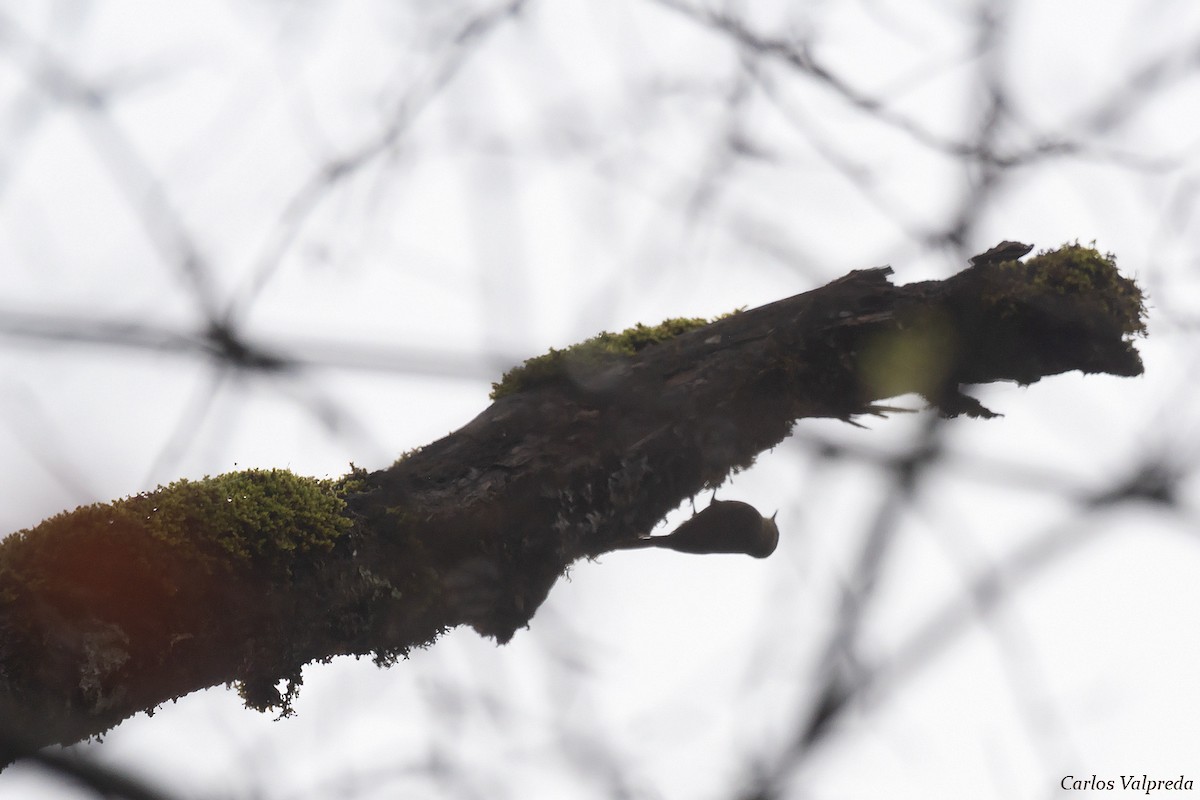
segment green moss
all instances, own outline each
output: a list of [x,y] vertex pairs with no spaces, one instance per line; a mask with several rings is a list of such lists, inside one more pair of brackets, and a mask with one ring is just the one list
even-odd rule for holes
[[195,482],[182,480],[131,500],[131,505],[145,507],[151,504],[152,534],[168,541],[186,540],[200,530],[228,554],[240,559],[271,558],[332,548],[334,541],[349,529],[351,522],[342,514],[345,505],[333,488],[333,482],[298,476],[286,470],[247,470],[228,473]]
[[53,516],[31,530],[21,531],[10,538],[13,546],[19,541],[40,537],[39,548],[47,552],[58,547],[84,553],[107,542],[115,547],[118,539],[133,543],[143,536],[163,544],[182,557],[205,564],[215,559],[255,564],[285,571],[294,555],[327,550],[353,525],[343,514],[345,504],[335,491],[333,482],[298,476],[286,470],[246,470],[193,481],[183,480],[112,503],[94,504]]
[[351,494],[357,494],[365,491],[369,488],[367,479],[370,473],[364,468],[359,467],[350,461],[348,474],[332,480],[330,484],[331,491],[338,497],[344,497]]
[[401,455],[393,462],[393,466],[407,460],[420,452],[424,449],[424,446],[417,446],[401,453]]
[[[592,371],[610,366],[637,353],[647,347],[709,324],[709,320],[702,318],[670,318],[655,326],[647,326],[640,323],[619,333],[603,332],[585,341],[561,350],[552,348],[548,353],[530,359],[506,372],[499,382],[494,383],[489,397],[494,400],[536,386],[552,383],[572,371]],[[739,309],[719,317],[714,321],[739,313]]]
[[1113,253],[1102,254],[1094,248],[1074,243],[1065,244],[1056,250],[1043,251],[1026,262],[1010,261],[995,265],[999,280],[991,297],[997,304],[1016,303],[1036,298],[1048,292],[1079,298],[1101,317],[1113,321],[1125,335],[1144,335],[1146,331],[1146,316],[1145,297],[1135,281],[1119,274]]

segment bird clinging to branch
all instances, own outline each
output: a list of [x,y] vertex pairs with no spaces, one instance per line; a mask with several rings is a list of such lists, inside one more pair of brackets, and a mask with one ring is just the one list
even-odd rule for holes
[[703,554],[714,553],[742,553],[758,558],[765,558],[776,550],[779,537],[775,516],[765,517],[752,505],[739,501],[721,501],[714,498],[709,506],[683,523],[668,535],[644,537],[621,544],[617,549],[660,547],[687,553]]

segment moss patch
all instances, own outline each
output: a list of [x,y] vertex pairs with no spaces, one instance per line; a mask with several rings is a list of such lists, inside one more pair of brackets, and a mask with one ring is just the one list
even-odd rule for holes
[[993,291],[987,298],[1003,311],[1006,305],[1015,307],[1049,293],[1070,298],[1086,306],[1087,316],[1096,321],[1104,320],[1117,327],[1123,335],[1146,335],[1146,316],[1145,297],[1135,281],[1119,274],[1113,253],[1101,254],[1096,248],[1075,242],[1066,244],[1055,250],[1043,251],[1025,262],[1009,261],[990,266],[994,270]]
[[28,550],[86,553],[107,548],[119,551],[118,542],[138,551],[137,541],[154,542],[193,564],[214,567],[217,563],[254,565],[271,573],[289,574],[291,560],[298,555],[331,549],[335,541],[350,529],[352,523],[344,514],[345,502],[336,494],[333,482],[298,476],[286,470],[246,470],[193,481],[183,480],[112,503],[97,503],[53,516],[32,529],[17,532],[0,545],[0,573],[11,555]]
[[132,504],[144,511],[153,502],[148,519],[157,514],[158,523],[151,528],[151,533],[168,541],[181,541],[201,530],[225,552],[239,560],[275,560],[316,551],[329,551],[337,539],[350,528],[351,522],[342,514],[346,504],[334,493],[333,482],[294,475],[288,470],[248,470],[224,474],[195,482],[182,480],[148,494],[131,499]]
[[[255,686],[246,700],[256,707],[275,704],[287,709],[304,656],[305,638],[292,628],[312,594],[330,589],[317,578],[330,550],[354,527],[335,482],[298,476],[286,470],[246,470],[193,481],[184,480],[118,501],[88,505],[55,516],[0,541],[0,676],[62,700],[67,699],[94,716],[126,704],[133,710],[151,708],[167,696],[158,681],[178,678],[190,687],[198,674],[233,674]],[[31,646],[5,653],[4,642],[39,642],[50,629],[59,640],[54,648]],[[287,696],[268,691],[282,676],[292,683]],[[225,658],[237,666],[215,668]]]
[[647,347],[707,325],[714,321],[739,313],[740,309],[710,320],[699,318],[670,318],[655,326],[639,324],[618,333],[603,332],[582,342],[561,350],[552,348],[548,353],[530,359],[506,372],[500,381],[494,383],[489,397],[494,400],[537,386],[556,382],[572,372],[588,372],[605,368],[631,356]]

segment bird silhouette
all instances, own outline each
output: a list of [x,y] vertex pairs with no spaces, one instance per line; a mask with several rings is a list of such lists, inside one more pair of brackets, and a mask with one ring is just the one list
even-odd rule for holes
[[775,516],[765,517],[752,505],[739,501],[721,501],[714,498],[710,505],[680,525],[672,533],[662,536],[647,536],[618,544],[615,549],[634,549],[655,547],[696,554],[721,553],[741,553],[763,559],[776,550],[779,537]]

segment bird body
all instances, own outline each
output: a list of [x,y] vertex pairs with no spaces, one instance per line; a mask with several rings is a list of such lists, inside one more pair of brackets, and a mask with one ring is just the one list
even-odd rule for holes
[[683,523],[668,535],[644,537],[618,545],[618,549],[657,547],[695,554],[720,553],[743,553],[758,558],[766,558],[777,548],[779,533],[774,517],[766,518],[752,505],[739,501],[724,501],[713,499],[710,505]]

